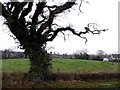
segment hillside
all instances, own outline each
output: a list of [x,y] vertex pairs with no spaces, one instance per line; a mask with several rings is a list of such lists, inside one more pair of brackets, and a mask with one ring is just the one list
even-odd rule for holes
[[[52,62],[52,67],[54,68],[50,69],[54,72],[111,72],[118,71],[118,65],[120,65],[120,63],[108,62],[97,61],[87,60],[70,59],[69,59],[53,59]],[[2,63],[3,69],[2,67],[3,71],[4,72],[27,72],[29,70],[30,64],[29,60],[27,59],[6,59],[8,60],[3,60]]]

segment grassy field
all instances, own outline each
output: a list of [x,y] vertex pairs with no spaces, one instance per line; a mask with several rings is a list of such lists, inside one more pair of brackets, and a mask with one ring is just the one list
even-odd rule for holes
[[[108,62],[97,61],[87,60],[70,59],[69,59],[53,59],[52,62],[52,67],[54,68],[50,69],[54,72],[111,72],[118,71],[118,65],[120,65],[120,63]],[[30,68],[30,64],[29,59],[8,59],[6,60],[2,60],[2,68],[3,72],[28,72],[29,68]]]
[[[51,61],[53,69],[52,67],[51,71],[55,72],[53,73],[51,73],[50,80],[51,81],[49,81],[38,83],[31,81],[30,81],[26,75],[30,67],[30,64],[29,59],[8,59],[6,60],[0,60],[0,64],[1,62],[2,61],[3,79],[2,78],[3,82],[2,84],[3,88],[116,88],[120,86],[120,82],[117,77],[118,77],[118,74],[115,72],[118,71],[118,65],[120,65],[120,63],[107,62],[97,61],[87,60],[69,59],[54,59]],[[87,73],[76,73],[78,72],[89,72]],[[98,72],[96,73],[94,73],[94,72]],[[97,73],[99,72],[101,73]]]

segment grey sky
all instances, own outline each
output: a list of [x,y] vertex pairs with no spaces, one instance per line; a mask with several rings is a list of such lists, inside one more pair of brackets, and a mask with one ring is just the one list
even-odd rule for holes
[[[83,3],[81,9],[83,12],[78,15],[78,11],[77,13],[74,9],[70,14],[68,17],[66,14],[66,16],[59,19],[59,21],[56,21],[62,25],[73,25],[75,29],[80,30],[84,30],[84,27],[89,23],[97,23],[100,27],[98,28],[105,29],[109,29],[109,31],[104,32],[99,35],[95,35],[89,34],[85,35],[88,39],[88,41],[86,45],[85,44],[85,40],[71,34],[71,33],[67,32],[66,34],[66,40],[64,43],[64,39],[62,34],[59,34],[57,38],[52,42],[50,42],[48,43],[48,47],[53,46],[56,48],[48,50],[54,52],[67,53],[71,54],[75,52],[76,52],[76,50],[88,49],[89,53],[96,53],[98,49],[99,50],[102,50],[106,52],[107,53],[117,53],[118,51],[118,1],[120,0],[86,0],[90,3],[89,4],[85,3]],[[15,42],[13,38],[8,36],[8,32],[7,28],[6,31],[4,26],[2,29],[4,28],[4,32],[3,30],[0,30],[0,42],[1,40],[0,46],[0,50],[11,48],[17,50],[19,50],[15,47],[17,47],[17,44],[13,43]],[[67,34],[69,33],[70,35],[69,37]]]

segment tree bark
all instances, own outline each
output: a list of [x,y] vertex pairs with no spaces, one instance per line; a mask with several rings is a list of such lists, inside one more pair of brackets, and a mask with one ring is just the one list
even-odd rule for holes
[[41,47],[42,48],[37,47],[39,48],[36,47],[32,47],[34,48],[30,48],[32,49],[27,51],[30,51],[28,52],[27,53],[30,59],[31,65],[29,72],[30,79],[31,78],[35,80],[35,82],[39,82],[43,81],[48,80],[49,74],[49,70],[50,72],[49,68],[50,70],[51,65],[50,61],[52,60],[51,56],[49,55],[45,49]]

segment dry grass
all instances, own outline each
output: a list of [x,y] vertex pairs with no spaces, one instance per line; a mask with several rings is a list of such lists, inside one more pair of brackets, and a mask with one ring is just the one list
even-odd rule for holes
[[[26,88],[30,87],[28,88],[36,87],[45,88],[43,87],[52,88],[58,87],[57,88],[61,87],[66,88],[70,88],[72,84],[72,88],[73,86],[76,87],[86,87],[87,84],[89,88],[90,86],[90,82],[101,81],[105,82],[112,81],[120,81],[120,73],[118,72],[110,72],[112,73],[108,72],[110,73],[106,72],[108,73],[104,72],[99,73],[95,72],[97,73],[51,73],[51,74],[48,81],[40,82],[33,82],[33,80],[30,80],[27,76],[28,73],[24,73],[18,72],[20,73],[3,73],[3,78],[2,76],[3,84],[3,88],[8,87],[6,88],[10,87],[9,88],[11,87],[18,88],[22,87]],[[81,85],[83,86],[80,86]]]
[[60,80],[65,80],[63,81],[75,80],[88,81],[103,80],[109,81],[110,80],[120,80],[120,73],[118,72],[101,72],[97,73],[99,72],[96,72],[92,73],[53,73],[51,77],[53,79],[50,79],[55,81]]

